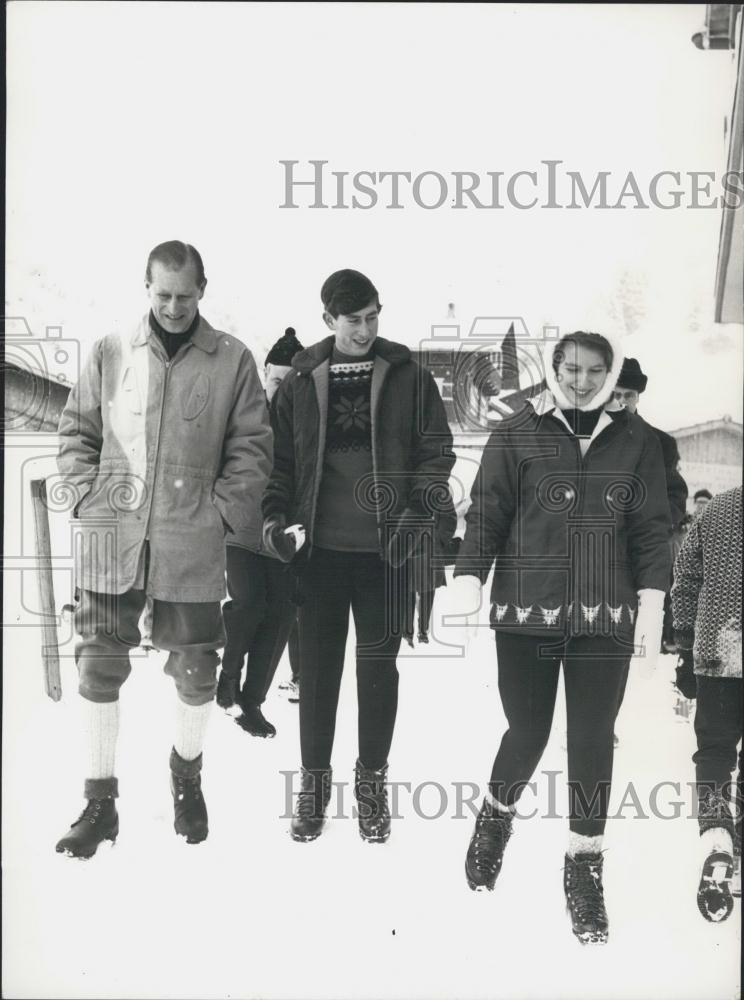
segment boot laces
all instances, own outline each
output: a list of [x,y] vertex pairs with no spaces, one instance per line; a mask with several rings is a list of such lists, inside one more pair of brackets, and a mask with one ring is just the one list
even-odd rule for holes
[[381,771],[361,771],[357,773],[356,792],[357,799],[365,808],[365,812],[369,811],[371,815],[361,815],[362,820],[386,822],[390,815],[386,787],[387,767]]
[[582,921],[597,921],[605,918],[605,911],[602,881],[602,863],[601,858],[573,859],[566,868],[568,892],[577,915]]
[[102,800],[98,799],[92,799],[87,801],[86,805],[78,818],[73,825],[73,827],[78,825],[83,822],[87,822],[94,826],[98,820],[102,806]]
[[504,853],[506,844],[511,834],[510,816],[497,814],[491,815],[481,812],[476,820],[476,826],[471,849],[475,868],[480,872],[488,873],[497,870]]
[[297,796],[296,813],[297,817],[310,818],[322,814],[326,807],[330,798],[330,779],[322,778],[315,778],[311,775],[303,775],[301,788]]
[[191,799],[198,799],[201,797],[200,774],[189,777],[179,775],[175,775],[176,798],[180,801]]

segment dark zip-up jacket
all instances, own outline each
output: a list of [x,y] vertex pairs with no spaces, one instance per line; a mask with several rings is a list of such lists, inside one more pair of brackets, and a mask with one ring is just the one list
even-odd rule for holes
[[501,424],[489,438],[472,491],[472,503],[466,517],[466,532],[454,573],[477,575],[483,584],[496,560],[491,593],[491,626],[531,634],[568,630],[572,634],[613,634],[632,639],[639,589],[667,590],[670,568],[670,518],[661,448],[654,432],[641,418],[626,411],[603,415],[583,458],[578,440],[557,415],[548,392]]
[[[371,386],[371,425],[373,473],[357,487],[357,500],[377,512],[379,551],[383,554],[387,530],[407,507],[425,514],[451,508],[448,480],[455,458],[452,449],[452,436],[441,397],[431,373],[413,361],[409,348],[377,336]],[[266,520],[284,516],[287,524],[300,523],[306,527],[308,550],[312,547],[316,508],[323,467],[327,419],[329,368],[334,339],[333,335],[294,356],[291,370],[277,391],[272,412],[274,435],[274,467],[262,502]]]

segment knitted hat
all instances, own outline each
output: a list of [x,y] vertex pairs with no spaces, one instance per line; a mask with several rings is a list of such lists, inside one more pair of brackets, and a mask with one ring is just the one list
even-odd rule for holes
[[271,364],[290,367],[293,358],[296,354],[304,349],[298,340],[294,328],[288,327],[282,337],[278,339],[269,352],[266,358],[266,364]]
[[626,357],[624,363],[617,381],[617,386],[624,389],[634,390],[640,393],[644,392],[646,388],[648,379],[643,372],[637,359],[630,357]]

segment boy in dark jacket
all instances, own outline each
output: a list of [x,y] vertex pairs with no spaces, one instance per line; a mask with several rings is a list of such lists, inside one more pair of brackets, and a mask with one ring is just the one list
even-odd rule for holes
[[448,477],[455,460],[443,403],[431,374],[414,363],[407,347],[377,337],[381,306],[377,290],[369,279],[353,269],[333,273],[322,286],[323,318],[332,335],[296,356],[278,391],[274,406],[275,464],[263,502],[266,539],[286,550],[286,525],[295,522],[305,527],[308,542],[292,567],[301,574],[304,599],[298,614],[303,689],[300,701],[302,785],[290,831],[296,841],[310,841],[320,835],[330,794],[332,748],[336,714],[351,608],[357,636],[357,686],[359,706],[359,758],[355,767],[360,833],[366,841],[385,842],[391,829],[385,779],[397,708],[398,676],[396,661],[404,628],[405,611],[401,569],[418,538],[432,527],[442,496],[449,496]]

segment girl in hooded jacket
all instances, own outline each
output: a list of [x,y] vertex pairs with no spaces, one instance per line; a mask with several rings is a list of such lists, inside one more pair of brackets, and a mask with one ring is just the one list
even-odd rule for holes
[[549,737],[562,664],[566,698],[570,832],[564,870],[564,889],[575,935],[584,943],[607,941],[608,927],[602,884],[602,839],[606,821],[613,765],[613,731],[624,673],[634,652],[651,666],[660,644],[664,593],[669,581],[671,526],[661,450],[655,434],[643,420],[614,402],[613,392],[623,361],[622,348],[604,336],[580,331],[545,345],[545,389],[491,434],[472,491],[464,539],[454,572],[462,606],[472,613],[480,606],[480,589],[494,565],[490,623],[495,632],[499,691],[508,726],[500,745],[467,854],[466,877],[471,890],[493,889],[512,830],[518,799],[536,769]]

